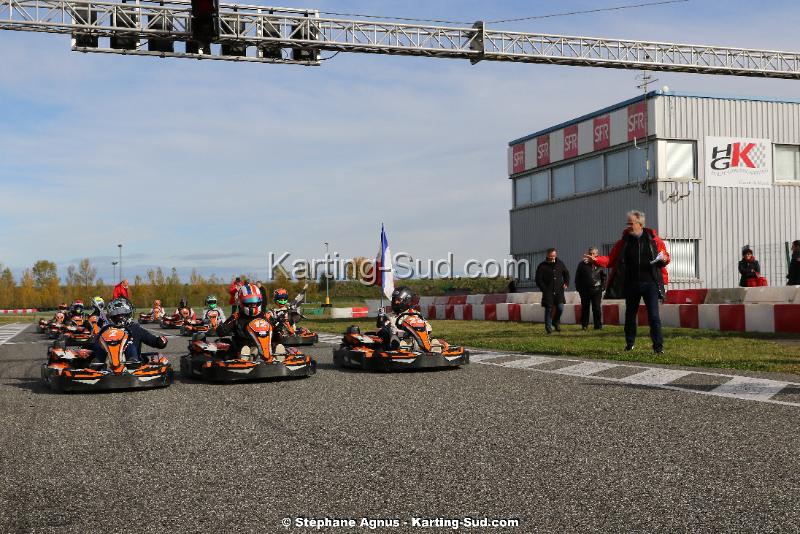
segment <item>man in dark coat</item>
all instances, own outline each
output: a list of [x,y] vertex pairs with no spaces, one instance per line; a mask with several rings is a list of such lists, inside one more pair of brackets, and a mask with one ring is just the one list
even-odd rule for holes
[[[593,314],[594,329],[601,329],[602,325],[601,302],[603,290],[605,286],[606,276],[605,269],[594,263],[585,259],[581,261],[576,269],[575,278],[575,287],[579,294],[581,299],[581,321],[582,329],[587,330],[589,322],[589,312],[591,307]],[[588,255],[593,258],[597,258],[598,250],[596,247],[591,247],[588,251]]]
[[664,299],[668,275],[666,268],[670,261],[670,257],[665,245],[654,229],[645,227],[645,214],[637,209],[627,213],[627,226],[622,235],[611,250],[609,256],[598,256],[594,258],[586,254],[584,258],[603,267],[611,268],[605,298],[625,298],[625,325],[626,351],[633,350],[637,331],[637,316],[640,303],[643,299],[647,312],[654,354],[663,354],[663,337],[659,309],[659,301]]
[[[535,282],[543,294],[541,303],[544,308],[545,320],[545,329],[548,335],[554,330],[560,331],[560,321],[565,302],[565,291],[569,283],[569,272],[563,262],[557,258],[557,251],[554,247],[547,250],[546,260],[538,265],[535,277]],[[555,308],[555,316],[552,315]]]
[[787,276],[788,285],[800,285],[800,240],[795,240],[792,244],[792,253]]

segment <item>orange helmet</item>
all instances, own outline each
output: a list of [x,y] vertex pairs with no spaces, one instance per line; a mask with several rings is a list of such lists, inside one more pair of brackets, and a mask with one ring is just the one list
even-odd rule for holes
[[161,305],[161,301],[159,299],[155,299],[157,300],[154,300],[153,305],[155,307],[160,307]]
[[240,311],[246,316],[251,317],[255,317],[261,313],[262,305],[262,297],[259,288],[253,284],[244,284],[239,289],[237,294]]

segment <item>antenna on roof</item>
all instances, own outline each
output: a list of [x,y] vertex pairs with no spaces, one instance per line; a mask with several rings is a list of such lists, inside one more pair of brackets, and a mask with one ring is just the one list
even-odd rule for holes
[[646,157],[645,163],[646,173],[645,179],[640,186],[640,192],[650,194],[652,191],[650,182],[651,176],[651,165],[648,142],[648,128],[647,97],[648,90],[650,85],[658,81],[658,79],[653,77],[649,71],[645,70],[635,77],[642,82],[636,87],[643,91],[644,112],[645,130],[643,147],[639,147],[636,138],[634,138],[634,148],[638,150],[644,148]]

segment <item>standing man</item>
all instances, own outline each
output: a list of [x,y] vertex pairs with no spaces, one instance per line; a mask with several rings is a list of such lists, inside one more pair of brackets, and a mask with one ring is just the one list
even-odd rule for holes
[[645,227],[645,214],[637,209],[627,213],[627,227],[610,252],[609,256],[595,256],[585,255],[584,258],[602,267],[611,267],[606,298],[617,298],[624,297],[626,302],[625,323],[626,351],[633,350],[637,331],[637,318],[639,303],[643,298],[647,311],[654,354],[663,354],[663,339],[659,309],[659,300],[663,300],[668,279],[666,268],[670,258],[664,243],[653,229]]
[[124,298],[130,301],[129,292],[129,284],[127,279],[124,279],[118,284],[114,287],[112,299]]
[[[581,299],[581,320],[582,330],[587,330],[589,322],[589,312],[591,307],[593,316],[594,330],[602,329],[602,320],[601,305],[602,293],[605,286],[606,276],[605,270],[595,263],[586,259],[581,261],[576,269],[575,280],[575,287],[579,294]],[[598,256],[598,249],[592,246],[587,252],[588,256],[595,258]]]
[[[542,293],[542,303],[545,315],[545,329],[547,334],[551,334],[553,330],[560,331],[560,321],[566,300],[564,292],[569,283],[569,273],[564,263],[557,258],[557,251],[554,247],[546,251],[546,260],[538,265],[534,281]],[[555,308],[555,316],[552,315]]]
[[241,286],[241,277],[236,277],[232,283],[229,289],[229,294],[230,296],[229,301],[229,305],[231,305],[231,315],[236,312],[237,306],[237,294],[240,286]]
[[791,249],[792,253],[787,276],[788,285],[800,285],[800,240],[793,241]]

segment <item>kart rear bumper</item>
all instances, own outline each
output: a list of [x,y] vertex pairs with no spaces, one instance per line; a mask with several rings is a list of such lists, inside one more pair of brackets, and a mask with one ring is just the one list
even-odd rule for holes
[[52,390],[58,392],[82,392],[157,388],[169,386],[173,379],[173,370],[169,367],[165,372],[150,376],[138,376],[130,373],[114,374],[105,374],[101,377],[88,379],[78,379],[69,377],[43,363],[41,373],[42,381]]
[[200,380],[212,382],[228,382],[252,380],[305,377],[315,374],[316,370],[316,362],[312,359],[307,363],[299,365],[286,365],[277,361],[270,363],[263,361],[252,367],[244,368],[229,367],[224,365],[218,365],[216,361],[210,366],[205,365],[207,360],[203,358],[192,358],[190,354],[181,357],[181,372],[183,376]]

